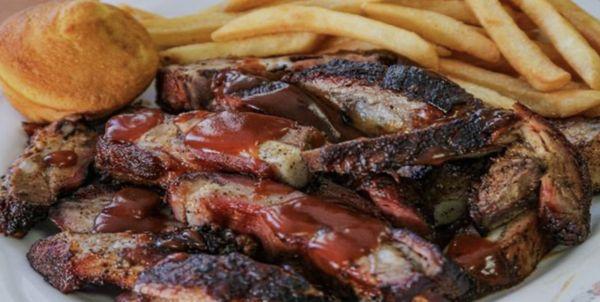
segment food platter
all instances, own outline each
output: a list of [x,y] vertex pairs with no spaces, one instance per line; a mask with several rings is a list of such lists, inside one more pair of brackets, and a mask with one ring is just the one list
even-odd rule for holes
[[[600,245],[600,198],[596,197],[592,209],[591,237],[578,247],[567,249],[559,248],[549,254],[540,264],[534,273],[521,283],[512,288],[487,297],[483,301],[600,301]],[[43,230],[45,226],[37,228],[28,236],[20,240],[0,236],[0,296],[2,301],[111,301],[111,296],[96,293],[75,293],[66,296],[55,290],[30,268],[25,255],[31,243],[47,235]],[[0,127],[3,139],[0,145],[0,168],[3,172],[20,152],[26,141],[26,137],[22,134],[20,123],[23,119],[0,94]],[[177,16],[201,9],[217,2],[212,0],[195,1],[191,0],[161,1],[151,0],[110,0],[105,3],[125,3],[166,16]],[[596,16],[600,18],[600,2],[588,0],[575,1]],[[140,98],[151,101],[155,98],[154,87],[150,87]]]

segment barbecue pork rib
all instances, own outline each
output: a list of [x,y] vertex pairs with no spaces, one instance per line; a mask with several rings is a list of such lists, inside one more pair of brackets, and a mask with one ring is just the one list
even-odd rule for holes
[[486,294],[517,284],[531,274],[543,257],[551,250],[554,245],[548,235],[540,226],[538,217],[534,211],[526,211],[506,224],[490,232],[487,236],[483,237],[473,230],[457,234],[446,248],[446,255],[455,261],[466,270],[476,283],[475,289],[472,293],[474,297],[480,297]]
[[415,66],[404,64],[387,65],[376,62],[360,62],[341,59],[337,59],[313,67],[292,73],[284,77],[283,81],[296,84],[308,91],[328,101],[344,114],[353,126],[372,136],[401,132],[408,132],[425,127],[437,122],[463,116],[483,107],[481,103],[459,86],[440,75]]
[[469,201],[470,215],[480,228],[487,230],[493,229],[506,223],[530,208],[534,208],[537,202],[540,180],[545,170],[541,159],[531,156],[529,151],[521,145],[516,145],[507,149],[503,155],[493,159],[493,163],[478,185],[475,196]]
[[238,253],[219,256],[200,254],[191,255],[179,253],[171,255],[152,267],[142,272],[136,280],[133,290],[144,299],[165,301],[265,301],[280,302],[327,301],[325,296],[302,277],[294,272],[287,271],[277,266],[260,263]]
[[552,124],[561,131],[570,143],[574,145],[581,154],[586,162],[591,176],[593,191],[597,193],[600,192],[600,118],[595,118],[573,117],[575,118],[551,120]]
[[255,253],[256,243],[247,236],[234,235],[229,231],[207,226],[199,228],[181,229],[173,232],[156,235],[149,233],[132,234],[128,232],[104,234],[80,234],[65,232],[37,241],[28,252],[27,257],[32,267],[39,273],[53,286],[62,292],[66,293],[75,291],[86,285],[98,285],[111,284],[126,289],[132,289],[138,275],[168,255],[177,252],[201,252],[219,254],[224,254],[235,252]]
[[85,181],[90,164],[93,160],[97,134],[83,123],[74,119],[64,119],[44,127],[38,128],[30,139],[27,147],[15,162],[11,165],[0,186],[0,233],[15,237],[23,237],[35,223],[45,218],[51,205],[55,203],[60,194],[75,189]]
[[254,58],[235,60],[226,60],[222,59],[201,61],[193,64],[183,66],[177,65],[172,65],[161,68],[158,73],[156,82],[157,94],[157,101],[164,110],[171,113],[180,113],[186,111],[206,109],[215,97],[213,89],[213,82],[218,72],[229,70],[237,70],[245,74],[266,77],[274,80],[278,79],[287,72],[309,68],[315,65],[322,64],[332,60],[341,58],[354,61],[366,61],[379,62],[383,64],[392,64],[397,60],[395,56],[385,52],[373,52],[364,54],[350,53],[342,53],[335,55],[309,56],[288,56],[268,58]]
[[433,231],[428,218],[415,205],[421,202],[421,197],[416,193],[416,189],[406,180],[403,180],[399,183],[391,177],[384,175],[376,175],[361,180],[358,190],[365,193],[378,208],[386,219],[393,227],[400,228],[405,228],[414,232],[425,238],[432,238]]
[[169,232],[184,226],[175,220],[169,208],[162,203],[162,197],[152,191],[134,187],[120,187],[95,183],[79,189],[72,194],[61,199],[49,212],[49,219],[62,231],[67,231],[75,233],[112,233],[128,231],[139,232]]
[[382,221],[359,213],[330,200],[305,194],[290,187],[267,180],[258,181],[246,176],[210,173],[198,173],[183,176],[168,187],[168,200],[177,219],[189,225],[201,225],[207,223],[214,223],[241,233],[253,235],[260,240],[266,252],[273,257],[299,254],[307,263],[336,278],[342,283],[352,286],[356,294],[364,299],[409,300],[414,296],[432,291],[437,295],[452,298],[460,297],[470,288],[470,281],[456,265],[443,257],[438,248],[409,231],[390,228]]
[[483,108],[470,113],[466,116],[435,124],[429,127],[405,133],[400,132],[372,138],[361,138],[336,144],[325,145],[321,148],[305,151],[302,154],[310,172],[325,172],[358,175],[372,173],[379,173],[392,172],[410,165],[436,165],[452,159],[480,156],[500,149],[512,143],[516,138],[513,134],[516,119],[514,115],[507,111]]
[[291,120],[249,112],[228,112],[212,113],[204,111],[194,111],[174,116],[163,113],[156,109],[143,109],[138,111],[113,117],[107,124],[104,136],[99,140],[96,158],[96,168],[118,180],[147,185],[165,185],[174,177],[186,172],[213,171],[228,171],[252,174],[261,177],[273,177],[297,187],[305,185],[309,176],[300,154],[301,150],[313,148],[324,143],[323,135],[314,128],[301,126]]
[[431,168],[423,177],[420,181],[420,192],[423,199],[424,207],[426,213],[430,213],[433,219],[433,223],[436,228],[444,228],[460,222],[466,217],[468,217],[468,208],[469,202],[472,197],[473,188],[479,181],[482,176],[489,168],[487,159],[469,159],[444,163],[443,165]]

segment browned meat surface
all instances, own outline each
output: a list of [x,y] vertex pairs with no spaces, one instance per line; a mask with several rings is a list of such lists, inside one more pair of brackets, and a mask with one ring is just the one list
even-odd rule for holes
[[396,58],[384,52],[376,52],[363,54],[347,53],[334,55],[312,56],[287,56],[262,59],[220,60],[208,60],[185,66],[173,65],[160,69],[157,78],[157,99],[162,108],[171,113],[175,113],[208,108],[206,107],[214,97],[212,86],[215,75],[220,71],[228,69],[236,69],[246,73],[276,79],[286,72],[308,68],[318,64],[322,64],[337,58],[343,58],[355,61],[373,61],[391,64],[395,62]]
[[596,192],[600,192],[600,118],[588,118],[577,117],[563,120],[552,120],[552,122],[565,136],[569,142],[573,144],[581,154],[586,162],[591,176],[593,191]]
[[522,281],[532,272],[543,257],[553,246],[546,233],[539,227],[539,219],[534,211],[527,211],[505,225],[490,232],[487,236],[482,238],[477,233],[469,232],[458,234],[448,246],[446,254],[466,270],[476,281],[476,289],[473,294],[478,297],[494,291],[512,286]]
[[437,247],[408,231],[391,229],[383,222],[328,201],[296,191],[290,187],[266,180],[258,181],[244,176],[208,173],[201,173],[182,177],[168,188],[168,199],[176,217],[181,221],[190,225],[201,225],[207,223],[215,223],[238,232],[255,236],[261,241],[265,250],[272,256],[298,254],[310,264],[343,283],[351,285],[360,297],[388,300],[408,300],[417,295],[431,291],[450,298],[456,298],[468,291],[470,282],[454,264],[443,257]]
[[[137,188],[129,187],[119,188],[101,184],[92,184],[78,190],[71,195],[62,199],[50,210],[49,217],[62,231],[69,231],[74,233],[117,232],[131,231],[138,232],[168,232],[183,226],[175,220],[169,208],[164,206],[161,201],[161,197],[157,195],[154,199],[151,195],[155,193]],[[133,199],[127,199],[128,193],[133,193]]]
[[517,145],[508,149],[505,154],[495,159],[488,172],[483,178],[478,191],[470,203],[470,215],[480,228],[488,230],[493,229],[508,222],[529,208],[534,208],[537,203],[537,192],[539,188],[539,182],[545,169],[539,159],[529,156],[527,150],[523,150],[523,146]]
[[284,81],[294,83],[322,98],[327,100],[345,114],[355,127],[370,135],[377,135],[400,132],[407,132],[425,127],[439,121],[462,115],[482,107],[481,103],[457,85],[437,74],[412,65],[396,65],[388,66],[375,62],[360,62],[338,59],[303,70],[284,77]]
[[432,165],[439,164],[452,159],[467,157],[480,156],[499,149],[514,141],[516,137],[511,134],[515,126],[515,118],[513,114],[506,111],[489,109],[479,109],[466,116],[407,133],[400,133],[385,135],[374,138],[363,138],[326,146],[316,149],[303,152],[302,155],[311,172],[332,172],[340,174],[356,174],[378,173],[397,170],[408,165]]
[[295,186],[303,186],[308,180],[308,173],[300,154],[301,150],[318,146],[323,143],[323,136],[313,128],[301,126],[290,120],[254,113],[227,112],[213,113],[202,111],[189,112],[176,116],[168,115],[154,109],[143,109],[133,113],[115,116],[107,122],[106,132],[99,142],[96,159],[96,167],[101,171],[119,180],[142,184],[167,184],[173,177],[187,172],[210,171],[226,171],[247,173],[263,177],[273,177]]
[[39,273],[53,286],[63,292],[72,292],[88,284],[102,285],[107,284],[112,284],[122,288],[131,289],[140,273],[155,264],[169,254],[175,252],[188,252],[229,253],[234,251],[253,252],[256,248],[255,243],[247,237],[234,235],[228,231],[207,227],[196,229],[184,229],[158,236],[147,233],[134,234],[130,233],[94,234],[79,234],[68,232],[64,232],[36,242],[31,248],[27,256],[32,267]]
[[133,290],[147,299],[161,299],[169,301],[275,301],[279,302],[292,301],[296,302],[307,301],[326,301],[325,296],[302,277],[295,273],[287,271],[277,266],[259,263],[239,253],[232,253],[228,255],[218,256],[199,254],[192,255],[184,254],[173,254],[139,275]]
[[318,196],[321,200],[343,206],[379,219],[384,219],[383,213],[379,207],[369,200],[361,196],[355,191],[336,183],[329,179],[324,177],[319,177],[310,183],[310,186],[306,188],[307,194]]
[[363,180],[359,187],[359,190],[366,193],[372,201],[380,210],[383,215],[390,223],[394,227],[408,229],[426,238],[431,238],[432,234],[432,229],[426,218],[416,206],[416,204],[421,202],[421,198],[416,192],[415,188],[407,181],[398,183],[392,177],[382,175],[371,177]]
[[467,216],[469,200],[471,198],[473,188],[488,168],[487,160],[483,159],[470,159],[465,160],[450,162],[444,164],[438,167],[431,169],[422,180],[421,191],[424,200],[426,211],[433,216],[434,225],[437,227],[444,227],[452,224]]
[[522,150],[529,150],[520,154],[534,158],[543,163],[544,171],[539,184],[538,213],[542,226],[559,244],[574,245],[582,242],[588,237],[590,230],[590,205],[592,196],[591,183],[587,167],[582,157],[560,132],[551,126],[542,118],[522,108],[517,108],[517,112],[524,121],[520,129]]
[[205,107],[211,111],[220,111],[224,110],[235,111],[252,111],[286,118],[296,121],[302,125],[315,127],[325,133],[329,141],[336,142],[363,136],[365,135],[346,123],[341,112],[322,100],[298,88],[291,84],[280,81],[274,81],[258,76],[246,74],[236,70],[225,70],[215,74],[212,86],[214,97]]
[[23,237],[35,223],[45,218],[51,205],[55,203],[60,194],[75,189],[83,183],[86,177],[89,166],[93,160],[97,134],[81,122],[74,120],[61,120],[45,127],[39,128],[31,138],[28,145],[22,155],[11,165],[0,186],[0,233],[11,236],[18,237]]

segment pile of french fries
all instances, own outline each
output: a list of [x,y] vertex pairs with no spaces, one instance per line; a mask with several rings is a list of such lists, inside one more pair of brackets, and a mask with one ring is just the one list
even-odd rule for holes
[[491,106],[510,108],[517,102],[544,116],[553,118],[579,115],[600,116],[600,22],[570,0],[227,0],[220,4],[187,16],[167,18],[127,6],[121,7],[129,12],[145,26],[159,48],[164,63],[186,64],[205,59],[241,57],[264,57],[293,54],[316,54],[384,49],[409,59],[422,66],[443,74]]

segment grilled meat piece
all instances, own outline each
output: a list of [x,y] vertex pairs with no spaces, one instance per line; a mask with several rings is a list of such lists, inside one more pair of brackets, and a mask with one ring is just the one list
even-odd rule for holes
[[469,290],[469,281],[453,263],[444,258],[434,245],[407,231],[391,229],[383,222],[328,201],[296,191],[290,187],[267,180],[257,181],[244,176],[208,173],[200,173],[181,177],[168,188],[168,199],[176,218],[190,225],[199,225],[207,223],[215,223],[242,233],[253,235],[260,239],[265,250],[272,256],[299,254],[310,264],[318,268],[323,272],[337,278],[340,282],[351,285],[360,297],[388,300],[408,300],[417,295],[433,289],[436,294],[455,299]]
[[472,194],[472,190],[475,185],[488,168],[487,159],[468,159],[466,160],[448,162],[438,167],[434,167],[427,174],[422,181],[421,190],[427,212],[432,214],[435,227],[447,226],[454,223],[467,216],[469,200]]
[[73,119],[65,119],[38,129],[30,139],[28,146],[19,158],[13,163],[4,177],[0,189],[0,233],[11,236],[18,237],[23,237],[35,223],[45,218],[51,205],[55,203],[60,194],[75,189],[84,182],[89,166],[93,160],[97,134],[81,122]]
[[258,76],[245,74],[237,70],[225,70],[215,74],[212,86],[214,97],[205,107],[211,111],[250,111],[277,116],[294,120],[302,125],[315,127],[325,133],[329,141],[336,142],[364,136],[360,131],[346,124],[341,112],[322,100],[305,92],[291,84],[280,81],[274,81]]
[[527,156],[539,160],[543,165],[544,172],[540,180],[538,211],[542,227],[550,234],[557,243],[567,245],[573,245],[583,242],[590,233],[590,207],[592,195],[590,176],[583,158],[558,130],[554,128],[542,118],[521,107],[517,107],[516,111],[523,121],[520,132],[522,150],[529,150],[521,152],[522,156]]
[[367,194],[375,205],[379,208],[385,218],[394,227],[408,229],[424,237],[429,238],[432,236],[432,230],[426,218],[416,206],[415,206],[421,199],[416,192],[415,188],[407,180],[397,183],[393,178],[383,175],[371,177],[362,180],[358,190]]
[[482,107],[481,103],[456,84],[435,73],[410,65],[396,65],[388,66],[374,62],[358,62],[338,59],[285,76],[283,80],[296,84],[333,104],[348,116],[353,126],[372,136],[400,132],[407,132],[426,127],[436,122],[465,114]]
[[520,145],[516,145],[509,148],[505,154],[495,159],[488,172],[483,178],[478,191],[469,204],[471,217],[481,229],[490,230],[506,223],[522,213],[526,210],[535,206],[540,180],[544,172],[544,165],[538,158],[527,156],[529,152]]
[[155,299],[163,299],[169,301],[293,301],[325,301],[325,296],[299,275],[276,266],[257,262],[241,254],[233,253],[228,255],[218,256],[199,254],[194,255],[182,254],[173,254],[139,275],[134,287],[134,291],[146,298]]
[[194,229],[183,229],[160,235],[154,235],[150,233],[133,234],[128,232],[122,233],[100,234],[79,234],[68,232],[64,232],[36,242],[31,248],[27,256],[31,266],[47,280],[52,286],[65,293],[75,291],[88,284],[98,285],[111,284],[127,289],[131,289],[140,273],[158,262],[169,254],[176,252],[187,252],[230,253],[236,251],[251,252],[256,249],[255,243],[246,236],[236,236],[227,231],[223,231],[215,228],[205,227]]
[[343,53],[335,55],[309,56],[287,56],[261,59],[257,58],[236,60],[208,60],[185,66],[173,65],[162,68],[158,72],[156,85],[157,91],[157,100],[163,109],[172,113],[177,113],[194,110],[206,109],[210,102],[214,97],[212,86],[215,74],[226,69],[235,69],[250,74],[276,79],[280,78],[284,73],[295,70],[300,70],[338,58],[343,58],[355,61],[374,61],[392,65],[396,60],[395,56],[385,52],[373,52],[364,54],[348,53]]
[[538,217],[534,211],[527,211],[514,219],[507,224],[490,232],[487,236],[483,238],[474,232],[458,234],[447,247],[446,254],[467,271],[476,282],[476,289],[473,294],[479,296],[517,284],[527,277],[534,269],[548,251],[554,246],[540,226]]
[[383,173],[389,171],[394,171],[408,165],[433,165],[442,163],[449,160],[480,155],[495,151],[513,142],[516,137],[511,133],[515,126],[515,115],[506,111],[491,109],[479,109],[464,117],[458,118],[408,133],[399,133],[386,135],[374,138],[365,138],[329,145],[302,153],[310,172],[328,172],[357,175],[372,173]]
[[[161,203],[157,204],[153,197],[143,198],[156,193],[132,187],[119,188],[114,186],[99,184],[93,184],[88,186],[81,188],[68,197],[63,198],[50,210],[49,217],[62,231],[69,231],[75,233],[84,233],[107,232],[111,233],[128,231],[141,232],[169,232],[183,226],[174,219],[170,210]],[[123,198],[129,193],[135,194],[134,199]]]
[[142,184],[167,184],[173,177],[187,172],[210,171],[229,171],[253,174],[262,177],[273,177],[295,186],[303,186],[308,180],[308,173],[300,155],[301,150],[321,145],[324,141],[322,134],[313,128],[301,126],[290,120],[254,113],[228,112],[212,113],[204,111],[194,111],[175,116],[167,115],[156,109],[145,109],[133,113],[118,115],[108,121],[105,135],[99,140],[95,166],[101,171],[119,180]]
[[576,117],[562,120],[551,120],[552,124],[562,132],[570,143],[574,145],[581,154],[586,162],[591,176],[593,191],[596,192],[600,192],[600,118],[591,118]]

